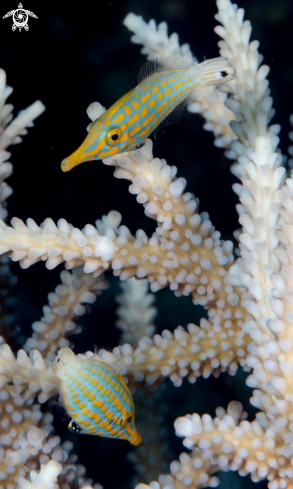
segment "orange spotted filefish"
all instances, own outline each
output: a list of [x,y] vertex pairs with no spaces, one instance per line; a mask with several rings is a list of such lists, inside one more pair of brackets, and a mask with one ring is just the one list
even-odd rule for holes
[[138,76],[138,85],[119,100],[91,124],[90,130],[85,140],[75,152],[63,160],[61,165],[62,171],[68,171],[79,164],[89,160],[97,160],[110,157],[124,152],[140,148],[151,133],[156,133],[159,128],[179,120],[184,107],[198,95],[195,90],[201,87],[213,85],[219,85],[233,78],[235,71],[227,59],[221,57],[205,61],[198,65],[183,57],[167,57],[156,59],[147,63],[142,67]]
[[61,381],[60,392],[63,404],[71,419],[68,428],[75,432],[113,438],[118,438],[129,441],[134,445],[138,445],[142,439],[135,426],[135,412],[133,398],[121,375],[115,370],[114,355],[109,354],[110,359],[108,363],[96,354],[89,358],[83,355],[76,356],[70,348],[61,348],[52,366],[54,372]]

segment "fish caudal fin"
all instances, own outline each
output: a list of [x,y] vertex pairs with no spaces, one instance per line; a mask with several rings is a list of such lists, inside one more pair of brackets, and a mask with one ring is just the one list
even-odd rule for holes
[[203,78],[203,86],[218,85],[222,84],[233,79],[235,75],[235,70],[227,58],[220,57],[208,60],[207,60],[196,66],[202,70]]
[[67,365],[76,359],[75,355],[70,348],[66,347],[62,348],[58,351],[57,356],[52,365],[52,369],[57,376],[62,380],[63,368],[69,366]]

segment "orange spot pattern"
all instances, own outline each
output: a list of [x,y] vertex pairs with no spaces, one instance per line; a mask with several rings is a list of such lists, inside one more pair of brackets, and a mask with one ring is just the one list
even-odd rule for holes
[[129,106],[125,105],[124,104],[124,109],[127,116],[130,116],[132,114],[132,110]]
[[116,437],[130,440],[136,437],[136,429],[133,422],[128,425],[125,420],[129,418],[134,419],[134,407],[131,395],[121,376],[114,371],[114,369],[106,364],[97,368],[98,361],[88,359],[77,362],[78,367],[72,372],[74,366],[70,365],[71,372],[68,372],[66,382],[62,382],[62,391],[66,408],[69,414],[81,428],[83,433],[93,434],[101,436]]
[[138,121],[140,117],[140,115],[141,114],[137,113],[131,118],[130,118],[128,122],[128,126],[131,127],[134,123]]
[[175,84],[174,87],[175,90],[179,90],[177,89],[183,86],[183,82],[179,82]]
[[116,119],[115,122],[117,124],[121,124],[119,123],[123,121],[125,117],[124,114],[120,114]]
[[135,128],[130,131],[130,136],[134,136],[136,134],[141,130],[141,124],[138,124]]
[[134,100],[132,100],[131,103],[134,109],[137,110],[140,108],[140,103]]
[[[113,113],[107,122],[107,125],[117,126],[121,131],[121,136],[115,145],[109,147],[104,141],[99,144],[99,157],[103,158],[133,149],[149,135],[164,119],[176,106],[194,87],[198,85],[193,77],[185,71],[179,72],[171,76],[165,73],[160,74],[155,78],[151,78],[140,85],[130,92],[125,98],[122,105],[119,106],[119,112]],[[98,390],[101,389],[100,396],[106,396],[106,391],[102,391],[102,387],[98,386]],[[115,384],[115,391],[120,394]],[[97,149],[92,153],[97,155]],[[102,381],[106,378],[102,376]]]
[[146,117],[148,113],[148,109],[147,107],[143,107],[141,111],[141,114],[144,119]]
[[143,127],[145,127],[149,125],[153,120],[155,116],[155,113],[152,113],[143,123]]
[[144,105],[146,103],[151,96],[151,94],[149,93],[145,95],[141,98],[141,101]]

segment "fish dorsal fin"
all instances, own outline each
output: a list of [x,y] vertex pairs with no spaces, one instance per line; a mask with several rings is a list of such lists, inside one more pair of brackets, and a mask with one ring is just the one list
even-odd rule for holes
[[156,127],[152,134],[155,140],[159,130],[163,128],[168,125],[179,122],[182,116],[182,114],[184,110],[189,103],[194,100],[194,91],[190,94],[176,106],[170,114]]
[[119,359],[119,357],[108,351],[103,349],[101,349],[98,351],[96,350],[94,355],[92,358],[99,360],[111,366],[115,365]]
[[102,349],[98,350],[96,346],[95,347],[95,353],[91,352],[86,352],[86,355],[84,355],[78,354],[78,356],[81,360],[88,359],[86,360],[96,361],[104,364],[108,366],[113,369],[116,373],[120,373],[124,374],[125,370],[125,366],[124,365],[120,363],[122,356],[118,356],[106,350]]
[[140,83],[154,74],[164,71],[180,69],[188,69],[195,65],[192,60],[188,57],[176,56],[169,56],[167,57],[162,57],[149,61],[143,65],[141,69],[138,74],[138,84]]
[[122,356],[118,356],[106,350],[102,349],[103,350],[99,350],[98,356],[100,357],[103,362],[107,364],[114,369],[116,373],[120,373],[121,374],[125,373],[125,367],[124,365],[120,363]]

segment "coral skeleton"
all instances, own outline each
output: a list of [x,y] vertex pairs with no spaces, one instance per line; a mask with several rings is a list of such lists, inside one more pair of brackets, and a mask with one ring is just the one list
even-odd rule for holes
[[157,312],[156,307],[150,307],[154,300],[154,295],[149,293],[148,292],[148,281],[143,279],[138,281],[133,278],[121,283],[123,293],[117,296],[116,300],[120,306],[117,309],[116,313],[119,319],[116,321],[116,325],[123,333],[121,336],[121,343],[128,343],[137,348],[138,341],[143,337],[151,337],[156,329],[152,322]]
[[[225,371],[234,376],[239,366],[249,373],[246,384],[254,389],[251,402],[259,411],[253,421],[247,421],[240,402],[233,401],[226,408],[218,407],[215,419],[208,415],[188,414],[175,420],[175,429],[188,451],[171,463],[170,473],[157,474],[157,481],[137,484],[136,489],[173,489],[213,487],[219,484],[215,472],[232,470],[251,477],[255,481],[267,479],[270,489],[293,489],[293,393],[292,389],[293,353],[293,179],[286,177],[278,144],[279,124],[269,125],[274,113],[267,78],[269,67],[262,64],[258,41],[250,41],[251,25],[244,17],[244,10],[226,0],[216,0],[220,55],[228,58],[236,70],[235,78],[220,89],[210,87],[202,90],[200,100],[193,100],[188,109],[205,117],[204,127],[214,133],[216,146],[224,148],[226,156],[234,160],[232,171],[240,181],[233,187],[241,202],[237,207],[241,229],[236,233],[239,241],[238,257],[235,261],[232,241],[223,241],[205,212],[198,214],[198,202],[190,192],[185,192],[186,181],[165,160],[153,156],[151,139],[140,149],[105,159],[103,164],[114,167],[114,177],[130,181],[129,191],[144,208],[145,215],[158,222],[156,230],[150,238],[140,229],[133,235],[121,222],[121,213],[114,211],[80,230],[62,218],[56,223],[48,217],[40,226],[30,216],[25,222],[13,217],[10,225],[4,221],[6,217],[5,200],[12,192],[3,180],[12,172],[7,146],[20,141],[19,137],[44,108],[38,101],[11,122],[11,106],[3,104],[11,91],[5,85],[5,73],[0,73],[1,126],[0,139],[0,200],[1,204],[0,251],[25,268],[43,260],[49,270],[64,262],[66,270],[61,273],[61,284],[51,293],[42,319],[33,324],[33,333],[22,350],[16,351],[6,343],[4,329],[0,353],[0,390],[1,421],[0,482],[9,480],[9,488],[64,487],[77,476],[80,486],[89,487],[82,468],[70,453],[72,446],[68,441],[62,445],[58,436],[54,435],[50,415],[40,411],[37,401],[43,403],[58,390],[58,380],[50,367],[59,347],[72,346],[66,336],[78,330],[73,320],[87,311],[83,303],[92,303],[107,284],[102,274],[108,270],[125,282],[123,294],[118,297],[118,327],[123,331],[122,344],[113,350],[122,375],[132,391],[146,384],[153,390],[168,378],[179,388],[185,378],[193,384],[199,376],[208,377]],[[149,282],[152,294],[167,286],[178,296],[191,296],[194,304],[203,306],[208,314],[199,323],[153,335],[155,309],[150,307],[153,300],[147,289],[145,280]],[[188,57],[196,63],[188,45],[180,46],[177,34],[168,37],[166,24],[147,23],[140,17],[130,13],[123,22],[133,34],[132,41],[143,46],[142,52],[150,59],[173,55]],[[96,102],[87,109],[92,121],[104,112],[104,108]],[[137,463],[146,457],[139,450],[132,460]],[[99,355],[106,358],[107,352],[100,350]],[[87,351],[86,358],[95,354]]]

